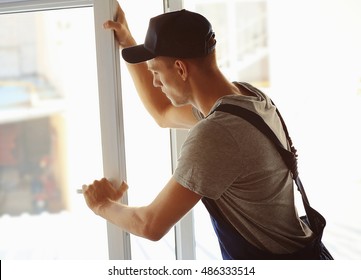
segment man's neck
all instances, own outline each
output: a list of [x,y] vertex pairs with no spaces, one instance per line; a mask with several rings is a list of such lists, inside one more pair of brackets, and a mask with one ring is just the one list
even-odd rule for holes
[[194,94],[193,95],[194,99],[192,105],[196,107],[200,111],[201,111],[204,116],[207,116],[210,112],[215,103],[221,98],[227,95],[241,95],[242,93],[238,87],[234,84],[230,82],[222,75],[216,75],[213,77],[208,77],[203,80],[201,79],[196,82]]

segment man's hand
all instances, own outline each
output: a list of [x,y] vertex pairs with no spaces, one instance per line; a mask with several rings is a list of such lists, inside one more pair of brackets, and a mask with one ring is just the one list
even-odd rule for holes
[[125,15],[124,11],[123,11],[118,3],[117,11],[115,21],[109,20],[104,23],[103,26],[105,29],[109,29],[114,30],[115,36],[119,44],[119,47],[123,49],[124,48],[135,45],[136,43],[129,29]]
[[87,185],[83,185],[83,194],[85,199],[88,206],[95,214],[100,215],[102,210],[112,201],[118,201],[124,194],[128,190],[128,186],[124,181],[119,188],[115,188],[111,182],[104,178],[99,181],[95,180],[93,184]]

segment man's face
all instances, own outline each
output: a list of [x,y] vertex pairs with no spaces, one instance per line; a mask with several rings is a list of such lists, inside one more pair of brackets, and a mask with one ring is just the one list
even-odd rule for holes
[[172,103],[175,106],[180,106],[184,105],[189,104],[189,97],[185,89],[185,82],[181,78],[178,71],[175,65],[175,59],[163,57],[157,57],[147,62],[148,64],[148,70],[152,73],[153,77],[153,83],[154,87],[159,87],[162,91]]

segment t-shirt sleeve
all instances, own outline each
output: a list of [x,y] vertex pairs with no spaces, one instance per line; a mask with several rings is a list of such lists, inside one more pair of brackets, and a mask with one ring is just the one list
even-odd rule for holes
[[211,120],[207,119],[202,121],[190,131],[187,139],[182,147],[176,170],[173,175],[174,179],[183,186],[203,196],[213,199],[218,199],[222,194],[236,179],[240,174],[237,153],[238,146],[232,135],[228,130],[218,123]]

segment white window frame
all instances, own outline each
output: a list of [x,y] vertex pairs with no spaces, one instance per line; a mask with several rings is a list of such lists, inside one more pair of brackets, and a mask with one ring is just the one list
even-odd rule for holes
[[[103,159],[103,168],[104,176],[117,183],[126,179],[126,169],[122,101],[121,86],[119,49],[112,31],[102,29],[103,22],[115,16],[117,0],[6,0],[0,4],[0,15],[5,14],[60,9],[84,7],[93,7],[96,43],[97,63],[100,116]],[[175,227],[175,236],[176,259],[181,260],[195,259],[195,241],[194,232],[193,213],[191,210]],[[114,259],[131,260],[131,255],[130,238],[129,234],[110,223],[107,223],[108,245],[109,259]],[[172,160],[174,170],[181,146],[184,141],[187,132],[180,130],[171,130],[171,138]],[[166,12],[183,9],[183,0],[163,0],[164,10]],[[128,204],[127,196],[125,195],[122,202]]]
[[0,14],[17,13],[24,12],[39,11],[55,9],[73,8],[80,7],[89,7],[93,6],[93,0],[3,0],[0,4]]
[[[94,16],[96,43],[98,78],[99,99],[100,107],[100,118],[102,141],[103,162],[104,176],[119,185],[124,180],[126,180],[126,169],[125,151],[124,130],[121,85],[119,48],[112,31],[103,29],[102,24],[109,19],[113,19],[116,13],[117,4],[117,0],[94,0]],[[109,259],[114,259],[131,260],[131,255],[130,238],[129,234],[107,221]],[[122,198],[123,204],[128,204],[127,193]]]
[[[96,46],[99,100],[103,161],[103,168],[104,176],[118,184],[125,179],[126,174],[125,163],[124,138],[123,116],[121,92],[120,67],[119,50],[112,31],[103,29],[102,25],[106,20],[111,19],[115,15],[117,4],[117,0],[29,0],[25,1],[13,0],[9,0],[0,4],[0,15],[4,14],[26,12],[84,7],[93,7],[94,15]],[[107,223],[108,245],[109,259],[131,259],[130,240],[129,234],[114,225]],[[127,196],[123,196],[123,202],[127,205]]]

